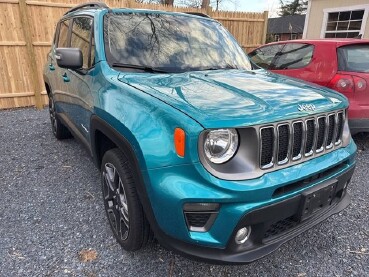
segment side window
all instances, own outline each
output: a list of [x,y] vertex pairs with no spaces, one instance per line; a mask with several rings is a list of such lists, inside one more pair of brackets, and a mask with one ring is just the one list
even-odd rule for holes
[[255,50],[249,54],[249,56],[254,63],[259,66],[265,69],[268,69],[277,53],[279,53],[282,49],[284,45],[285,44],[277,44],[275,45],[271,45],[260,48]]
[[[77,17],[73,19],[72,31],[71,36],[71,48],[78,48],[82,51],[83,57],[83,69],[86,69],[90,68],[94,59],[93,54],[94,56],[94,51],[91,51],[90,42],[92,37],[91,33],[92,33],[93,22],[92,18],[88,17]],[[92,52],[92,55],[89,54]]]
[[69,20],[63,20],[65,21],[61,21],[59,27],[59,35],[58,40],[57,47],[62,48],[68,47],[68,36],[69,24]]
[[272,69],[280,70],[287,69],[296,69],[301,68],[307,66],[310,62],[313,56],[314,47],[313,45],[296,43],[290,43],[285,46],[283,50],[278,56],[273,63]]

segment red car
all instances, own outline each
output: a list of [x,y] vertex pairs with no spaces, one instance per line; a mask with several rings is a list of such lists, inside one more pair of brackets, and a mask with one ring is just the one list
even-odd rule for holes
[[281,74],[318,84],[335,90],[345,95],[350,100],[349,115],[349,123],[352,134],[360,132],[369,132],[369,40],[351,39],[323,39],[319,40],[303,40],[283,41],[269,44],[259,47],[248,55],[255,64],[265,69]]

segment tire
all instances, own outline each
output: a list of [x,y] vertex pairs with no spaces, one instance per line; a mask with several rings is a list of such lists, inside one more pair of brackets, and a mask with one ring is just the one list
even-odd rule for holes
[[135,251],[145,246],[148,242],[152,240],[152,233],[136,191],[135,182],[133,176],[133,172],[131,163],[119,149],[115,148],[106,152],[103,157],[101,168],[101,179],[104,204],[106,212],[110,225],[115,237],[124,249],[128,251]]
[[52,130],[52,131],[55,137],[60,140],[63,139],[71,138],[72,136],[67,127],[61,123],[58,117],[55,107],[55,105],[52,93],[50,93],[49,96],[49,111]]

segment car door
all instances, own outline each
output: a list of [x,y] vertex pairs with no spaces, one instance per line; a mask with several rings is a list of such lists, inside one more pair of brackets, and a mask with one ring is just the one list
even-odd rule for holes
[[68,93],[71,99],[69,106],[70,119],[75,128],[74,133],[80,136],[81,140],[89,145],[90,139],[89,133],[90,129],[90,120],[93,110],[93,99],[91,89],[93,82],[92,76],[95,74],[94,59],[95,47],[93,33],[93,18],[88,16],[79,16],[73,18],[71,29],[70,42],[70,48],[77,48],[81,50],[83,57],[83,66],[81,69],[75,70],[68,69],[66,73],[69,80]]
[[272,63],[278,53],[283,49],[284,45],[284,44],[280,43],[282,44],[273,44],[264,46],[253,51],[248,55],[253,63],[262,68],[269,70]]
[[58,23],[58,30],[56,36],[55,41],[50,52],[48,56],[48,65],[50,74],[48,76],[55,103],[56,109],[58,113],[63,114],[67,113],[67,103],[70,101],[68,95],[68,83],[65,79],[65,74],[66,70],[58,66],[55,56],[55,52],[56,48],[65,48],[69,47],[70,35],[70,22],[71,22],[68,18],[67,20],[63,20]]

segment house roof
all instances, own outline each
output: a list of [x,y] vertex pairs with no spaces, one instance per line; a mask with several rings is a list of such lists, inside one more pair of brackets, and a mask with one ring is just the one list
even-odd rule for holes
[[[285,16],[276,18],[269,18],[268,21],[268,29],[267,33],[270,34],[293,33],[303,33],[304,26],[305,22],[305,16],[307,15],[287,15],[289,16]],[[292,32],[290,29],[290,24],[292,27]]]

